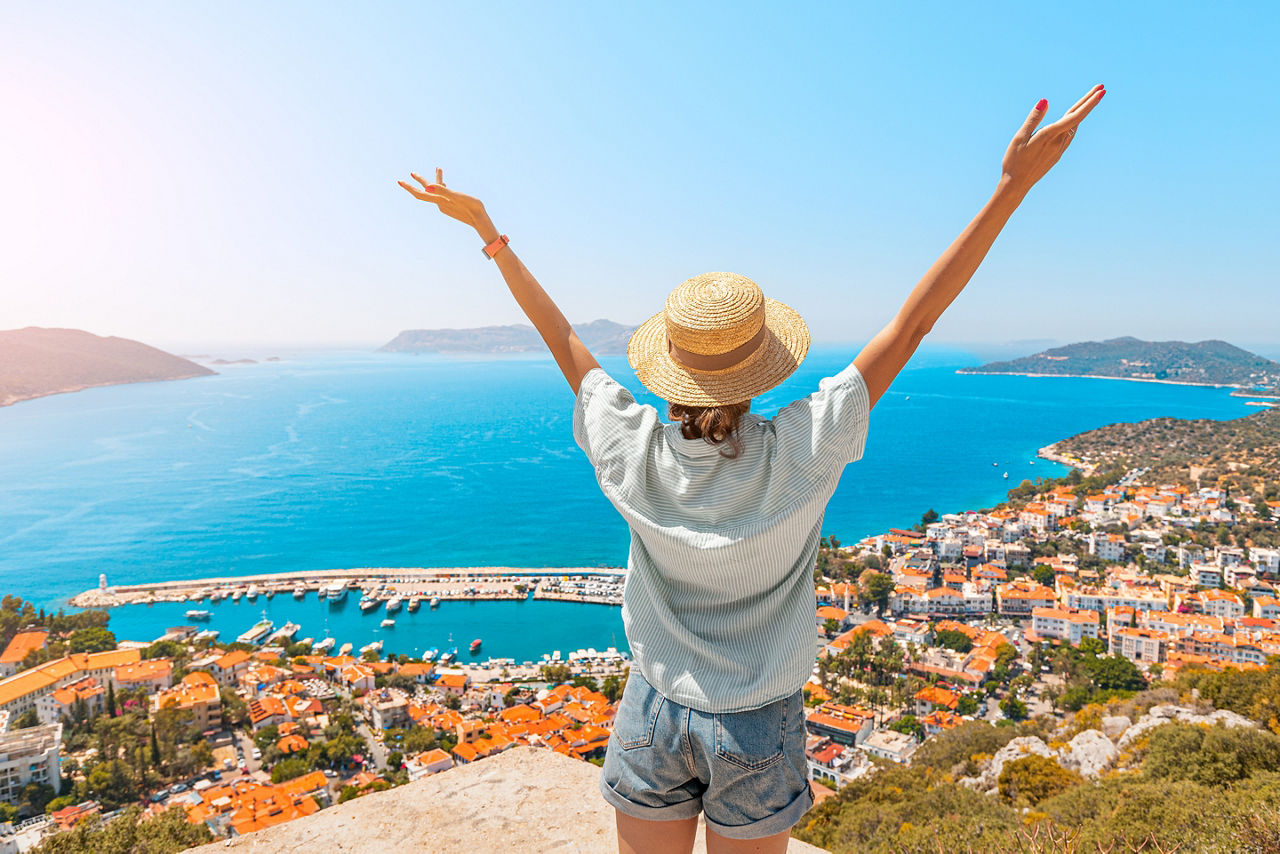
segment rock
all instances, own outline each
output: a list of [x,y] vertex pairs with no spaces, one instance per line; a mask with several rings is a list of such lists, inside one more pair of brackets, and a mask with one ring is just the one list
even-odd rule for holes
[[[349,852],[355,854],[430,852],[434,854],[479,854],[494,851],[553,851],[565,854],[617,851],[614,810],[598,792],[599,767],[542,748],[516,747],[494,756],[385,791],[372,793],[294,821],[191,850],[208,854],[226,849],[272,852]],[[797,854],[814,854],[823,850],[792,838],[787,851]],[[705,820],[700,816],[694,852],[705,852]]]
[[1113,739],[1118,737],[1133,724],[1129,717],[1122,715],[1117,716],[1104,716],[1101,720],[1101,731],[1108,737]]
[[1016,737],[995,753],[987,766],[977,779],[976,788],[989,792],[997,787],[998,779],[1005,763],[1033,754],[1055,758],[1055,753],[1040,738],[1033,736]]
[[1123,733],[1118,742],[1118,746],[1123,749],[1145,733],[1161,725],[1172,722],[1180,722],[1194,724],[1214,725],[1220,723],[1228,727],[1256,727],[1257,723],[1234,712],[1226,710],[1216,710],[1209,714],[1199,714],[1186,707],[1165,704],[1152,707],[1141,719]]
[[[1102,731],[1091,729],[1077,734],[1060,753],[1059,762],[1066,769],[1076,771],[1086,777],[1095,778],[1118,758],[1120,751]],[[1127,722],[1128,718],[1120,718]]]

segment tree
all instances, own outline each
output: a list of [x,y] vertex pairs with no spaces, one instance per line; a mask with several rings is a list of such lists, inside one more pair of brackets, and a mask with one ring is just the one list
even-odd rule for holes
[[882,614],[887,607],[895,585],[892,578],[886,574],[879,572],[869,571],[862,574],[859,580],[861,589],[859,595],[861,601],[865,604],[875,605],[878,614]]
[[1084,782],[1083,776],[1065,769],[1053,759],[1035,753],[1005,763],[998,779],[999,793],[1005,801],[1015,806],[1024,801],[1032,806]]
[[73,653],[88,653],[108,651],[116,648],[116,639],[113,633],[104,628],[95,627],[76,630],[71,636],[68,643],[68,650]]
[[303,757],[289,757],[280,761],[272,768],[271,779],[273,783],[281,783],[304,775],[313,770],[312,765]]
[[461,705],[461,700],[459,696],[451,692],[445,694],[444,704],[447,709],[454,710],[460,709]]
[[973,646],[972,640],[963,632],[951,629],[945,629],[935,633],[934,639],[937,646],[948,648],[963,654],[971,651]]
[[1011,721],[1018,721],[1025,720],[1027,716],[1027,707],[1016,695],[1011,693],[1002,700],[999,705],[1000,710],[1004,713],[1005,717]]
[[28,709],[16,718],[13,722],[11,728],[14,729],[22,729],[36,726],[40,723],[38,715],[35,709]]
[[1031,574],[1034,580],[1038,583],[1045,586],[1053,586],[1055,579],[1055,573],[1052,567],[1044,564],[1037,564],[1033,569]]
[[170,854],[213,841],[212,833],[206,824],[188,822],[185,810],[170,808],[149,819],[145,818],[140,807],[132,805],[116,818],[105,823],[97,816],[91,817],[70,830],[47,837],[37,849],[44,854]]
[[21,790],[18,797],[17,808],[18,813],[23,816],[36,816],[44,813],[48,803],[58,794],[48,783],[29,782]]
[[108,687],[106,705],[106,711],[111,717],[115,717],[117,713],[116,701],[114,685],[114,681],[108,681]]
[[829,635],[835,634],[839,628],[839,622],[833,617],[828,617],[824,622],[824,631]]
[[1138,691],[1146,687],[1146,680],[1134,662],[1121,656],[1109,655],[1086,661],[1086,671],[1093,682],[1100,690]]
[[158,740],[154,723],[150,729],[150,760],[153,766],[159,767],[161,764],[161,754]]

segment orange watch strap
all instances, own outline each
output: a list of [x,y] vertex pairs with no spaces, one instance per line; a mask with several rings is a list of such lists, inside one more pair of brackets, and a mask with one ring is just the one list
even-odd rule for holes
[[485,246],[483,250],[485,255],[491,259],[505,246],[509,243],[508,235],[502,234],[492,242]]

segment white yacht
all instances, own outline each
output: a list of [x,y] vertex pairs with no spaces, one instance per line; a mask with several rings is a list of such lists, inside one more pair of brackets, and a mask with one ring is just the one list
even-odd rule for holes
[[346,583],[340,580],[337,580],[327,585],[321,590],[323,598],[327,598],[331,602],[339,602],[344,600],[348,589]]
[[206,621],[210,619],[212,615],[211,611],[203,609],[192,609],[186,611],[185,615],[187,619],[192,620]]
[[353,649],[353,644],[349,642],[343,644],[339,650],[339,656],[345,656],[351,653]]
[[293,595],[295,599],[301,600],[305,598],[306,594],[306,587],[300,583],[293,590]]
[[386,612],[390,614],[394,613],[402,607],[403,602],[400,596],[394,594],[386,603]]
[[313,652],[318,653],[326,653],[331,650],[332,650],[336,643],[335,637],[326,637],[317,644],[313,646]]
[[381,621],[380,626],[383,628],[394,628],[396,624],[395,619],[391,618],[386,618]]

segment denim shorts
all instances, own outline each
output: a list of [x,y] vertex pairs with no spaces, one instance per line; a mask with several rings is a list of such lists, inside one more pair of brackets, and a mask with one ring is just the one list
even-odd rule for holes
[[802,691],[759,708],[733,713],[706,713],[675,703],[657,692],[633,665],[615,718],[600,779],[600,789],[606,801],[627,815],[648,820],[680,820],[705,812],[707,826],[724,837],[745,839],[762,838],[791,829],[815,802],[808,782]]

